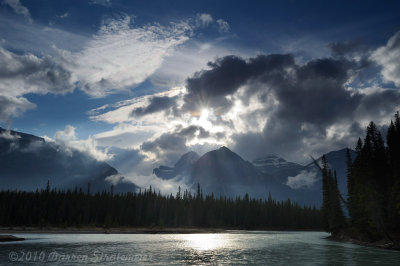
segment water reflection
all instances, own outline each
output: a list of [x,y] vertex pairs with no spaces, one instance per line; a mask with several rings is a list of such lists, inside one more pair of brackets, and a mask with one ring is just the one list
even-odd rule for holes
[[228,246],[230,241],[226,236],[228,235],[218,234],[189,234],[183,236],[184,244],[186,248],[189,248],[200,251],[207,251],[214,250]]
[[179,237],[181,241],[181,249],[183,253],[182,259],[182,263],[186,264],[197,265],[208,264],[212,264],[216,262],[223,263],[229,263],[228,258],[226,251],[232,246],[231,243],[232,241],[228,234],[189,234],[187,235],[182,235]]
[[[17,254],[20,258],[25,254],[45,253],[45,261],[33,261],[33,257],[24,257],[26,263],[41,265],[79,265],[84,264],[63,260],[64,257],[79,255],[87,256],[87,264],[95,265],[99,264],[104,265],[167,265],[172,264],[177,265],[240,264],[263,265],[377,265],[399,265],[400,257],[400,252],[380,249],[371,248],[330,241],[324,238],[328,235],[320,232],[234,232],[221,234],[159,234],[111,235],[64,235],[60,234],[18,235],[29,240],[13,243],[0,243],[0,265],[8,265],[13,261],[10,261],[10,254]],[[49,256],[53,254],[59,254],[58,260],[54,260]]]

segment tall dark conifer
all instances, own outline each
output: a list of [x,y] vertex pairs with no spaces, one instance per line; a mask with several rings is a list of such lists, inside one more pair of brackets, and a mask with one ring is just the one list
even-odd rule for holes
[[329,221],[330,203],[329,188],[328,169],[326,157],[324,154],[322,157],[322,188],[323,198],[321,210],[322,220],[322,224],[325,231],[330,231]]
[[340,198],[340,192],[338,188],[337,177],[336,172],[335,170],[333,176],[331,171],[329,171],[329,177],[330,184],[329,191],[331,199],[330,202],[331,202],[330,219],[330,230],[333,234],[338,232],[346,226],[346,221],[344,216]]
[[347,206],[350,218],[350,223],[352,223],[351,217],[355,216],[354,215],[356,206],[355,201],[356,196],[355,183],[353,171],[353,163],[349,149],[347,149],[346,152],[346,156],[347,176],[347,185],[348,189]]
[[397,235],[399,232],[398,224],[400,224],[400,183],[399,179],[400,167],[400,120],[399,113],[395,113],[395,120],[390,123],[387,134],[387,146],[385,146],[381,133],[373,122],[368,125],[363,143],[359,138],[356,149],[357,155],[353,162],[347,158],[348,176],[348,201],[351,231],[355,234],[373,240],[381,238],[393,239],[392,235]]

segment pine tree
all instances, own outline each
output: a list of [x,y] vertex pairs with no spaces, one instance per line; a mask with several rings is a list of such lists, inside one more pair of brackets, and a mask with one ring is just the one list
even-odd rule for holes
[[336,172],[332,173],[327,164],[326,156],[324,155],[322,158],[322,166],[321,170],[322,174],[322,181],[323,199],[321,211],[322,215],[322,224],[325,231],[333,233],[337,233],[346,226],[346,222],[341,205],[340,192],[338,188],[337,181]]
[[387,147],[385,144],[380,132],[372,121],[368,126],[363,143],[359,138],[356,149],[357,155],[353,163],[347,158],[348,173],[348,202],[351,227],[352,231],[359,235],[372,240],[377,240],[382,237],[392,240],[391,233],[400,231],[396,225],[400,224],[400,182],[398,182],[400,169],[400,117],[396,112],[394,121],[390,123],[387,134]]
[[347,149],[346,151],[346,155],[347,175],[347,185],[348,189],[347,206],[350,218],[350,223],[352,223],[352,222],[351,218],[354,216],[356,207],[355,199],[356,197],[355,183],[353,171],[353,163],[349,149]]
[[390,170],[388,181],[388,186],[387,192],[390,197],[388,204],[388,214],[389,226],[394,230],[395,225],[400,224],[400,116],[398,111],[394,116],[394,121],[395,122],[391,121],[387,134],[387,150],[388,162]]
[[339,232],[342,229],[346,226],[346,221],[343,212],[340,199],[340,192],[338,188],[336,171],[334,171],[334,175],[333,176],[331,171],[329,171],[330,191],[329,191],[331,199],[330,200],[330,205],[331,203],[330,210],[330,232],[335,233]]
[[324,230],[330,232],[329,219],[330,203],[329,190],[328,169],[326,157],[324,154],[322,157],[322,188],[323,198],[321,210],[322,216],[322,223]]

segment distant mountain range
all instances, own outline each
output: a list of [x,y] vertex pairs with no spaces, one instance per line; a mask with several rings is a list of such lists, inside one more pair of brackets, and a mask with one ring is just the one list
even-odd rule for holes
[[10,131],[0,128],[0,189],[34,190],[44,188],[49,180],[50,186],[59,189],[74,189],[75,187],[82,188],[86,193],[89,183],[91,193],[105,190],[110,191],[111,185],[114,184],[114,192],[120,192],[135,191],[137,186],[120,175],[117,170],[106,163],[97,161],[91,157],[82,152],[62,146],[52,142],[47,142],[42,138],[32,135],[14,131]]
[[[184,180],[195,189],[198,183],[199,183],[205,193],[213,193],[217,195],[235,196],[247,193],[252,196],[266,198],[270,192],[274,199],[283,200],[289,198],[302,204],[315,205],[320,206],[322,199],[321,189],[322,185],[321,175],[316,165],[312,162],[306,165],[302,165],[284,160],[285,159],[272,155],[268,155],[250,162],[244,160],[238,155],[225,147],[207,153],[200,157],[196,152],[185,153],[174,167],[162,166],[154,169],[153,172],[157,177],[164,179],[170,179],[175,178]],[[347,195],[346,168],[346,148],[338,151],[334,151],[326,154],[327,160],[330,168],[337,171],[339,187],[343,195]],[[185,165],[185,168],[177,167],[177,165]],[[355,157],[355,152],[351,151],[352,156]],[[316,159],[319,163],[321,158]]]
[[200,157],[196,152],[191,151],[191,152],[186,153],[183,155],[181,157],[178,161],[174,166],[175,167],[161,166],[158,168],[154,168],[153,172],[156,176],[161,177],[164,179],[171,179],[177,176],[180,176],[189,175],[191,172],[193,165]]
[[[267,155],[252,162],[247,161],[224,146],[219,149],[208,152],[201,156],[192,151],[182,155],[174,166],[160,166],[152,171],[156,176],[165,180],[172,180],[185,183],[195,189],[199,183],[204,193],[234,197],[247,193],[251,196],[265,198],[271,193],[273,199],[284,200],[288,198],[303,204],[320,206],[322,199],[321,189],[322,185],[321,174],[313,162],[306,165],[289,162],[282,158],[272,155]],[[84,153],[53,142],[47,142],[42,138],[33,135],[7,130],[0,128],[0,189],[34,190],[44,188],[48,179],[51,186],[61,189],[73,189],[77,187],[86,190],[89,183],[91,192],[109,190],[113,183],[115,192],[135,191],[138,187],[130,181],[121,176],[116,169],[104,162],[100,162]],[[333,151],[326,154],[329,167],[337,171],[339,189],[345,197],[347,193],[346,168],[346,148],[338,151]],[[353,158],[355,157],[355,152],[351,151]],[[316,159],[319,163],[321,158]]]

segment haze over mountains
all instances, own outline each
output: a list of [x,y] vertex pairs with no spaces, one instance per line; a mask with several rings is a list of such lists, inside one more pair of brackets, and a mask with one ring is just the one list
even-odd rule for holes
[[[161,165],[153,170],[153,174],[164,180],[172,180],[187,186],[195,190],[200,183],[203,193],[233,197],[242,196],[248,193],[251,197],[268,198],[269,192],[275,200],[285,200],[289,198],[303,204],[320,206],[322,198],[321,187],[321,176],[313,161],[306,165],[289,162],[282,158],[272,155],[267,155],[252,162],[247,161],[226,147],[222,147],[216,150],[210,151],[201,156],[192,151],[183,154],[173,167]],[[84,153],[53,142],[47,142],[42,138],[20,132],[10,131],[0,128],[0,189],[34,190],[44,188],[49,179],[51,186],[61,189],[73,189],[77,187],[86,190],[89,183],[91,192],[107,190],[114,184],[114,192],[133,192],[138,188],[132,181],[128,180],[118,173],[118,170],[103,162],[98,161]],[[343,195],[347,195],[345,155],[346,149],[326,153],[327,161],[331,168],[337,171],[339,187]],[[351,155],[355,155],[354,150]]]
[[[190,152],[183,155],[179,161],[179,165],[186,165],[185,170],[180,170],[183,168],[176,167],[161,166],[154,169],[153,173],[160,178],[167,179],[175,178],[187,182],[194,190],[198,183],[199,183],[205,193],[213,193],[217,195],[234,196],[248,194],[254,197],[259,197],[266,198],[270,192],[274,199],[280,200],[284,200],[288,198],[303,204],[315,204],[319,206],[321,204],[322,196],[321,190],[322,184],[321,174],[313,162],[303,166],[292,162],[288,162],[282,158],[273,155],[269,155],[255,160],[251,163],[242,159],[240,156],[225,147],[221,148],[207,153],[200,157],[195,152]],[[345,160],[346,148],[338,151],[334,151],[326,154],[327,160],[331,168],[337,171],[339,187],[343,195],[347,195],[346,170]],[[354,151],[351,151],[353,157],[355,155]]]
[[93,192],[107,190],[108,192],[114,183],[114,192],[120,192],[135,191],[137,186],[120,175],[117,170],[106,163],[97,161],[85,153],[52,142],[48,142],[42,138],[20,132],[10,131],[0,128],[0,189],[4,190],[8,189],[12,190],[16,189],[21,190],[34,190],[44,188],[49,180],[51,186],[60,189],[74,189],[75,187],[82,188],[86,192],[90,183],[90,191]]

